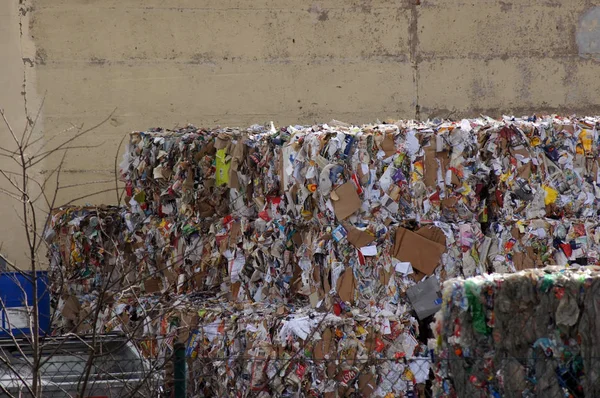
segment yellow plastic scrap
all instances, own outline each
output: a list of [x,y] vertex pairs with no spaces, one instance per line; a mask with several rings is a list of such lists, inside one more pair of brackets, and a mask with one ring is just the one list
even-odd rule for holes
[[463,186],[462,195],[464,196],[468,196],[472,191],[470,186],[467,182],[463,182]]
[[576,150],[577,154],[584,154],[584,150],[586,154],[592,151],[592,135],[589,131],[584,129],[581,133],[579,137],[581,143],[583,147],[583,152],[579,146],[578,146]]
[[416,161],[413,166],[412,181],[413,183],[421,180],[424,174],[424,169],[423,162],[421,161]]
[[543,188],[545,192],[545,205],[547,205],[555,203],[558,198],[558,191],[557,191],[551,187],[544,184]]
[[225,149],[219,149],[216,153],[216,162],[215,185],[220,186],[225,185],[229,183],[229,170],[232,163],[227,159],[227,155]]
[[357,336],[362,336],[362,335],[367,333],[367,332],[364,328],[363,326],[359,325],[357,328],[356,332]]
[[73,261],[77,263],[83,261],[83,258],[77,250],[73,250],[71,254],[72,256]]
[[525,233],[525,226],[523,221],[521,220],[520,219],[517,223],[517,228],[518,226],[519,231],[521,234]]

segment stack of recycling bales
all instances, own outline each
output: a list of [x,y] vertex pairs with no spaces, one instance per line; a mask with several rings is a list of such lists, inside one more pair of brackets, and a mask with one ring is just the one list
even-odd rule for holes
[[[327,125],[205,130],[191,126],[173,131],[159,129],[133,133],[121,166],[126,186],[126,207],[118,210],[123,228],[111,238],[91,222],[73,222],[67,217],[55,217],[54,268],[63,271],[86,248],[85,241],[118,242],[103,248],[104,262],[79,261],[80,267],[71,267],[60,310],[71,317],[103,299],[107,307],[97,328],[136,328],[153,352],[169,349],[176,338],[188,343],[188,356],[206,360],[216,357],[267,356],[269,365],[247,368],[239,362],[213,361],[214,378],[200,381],[197,389],[218,395],[253,388],[276,395],[288,390],[332,396],[341,390],[358,389],[366,395],[404,394],[428,376],[428,363],[417,357],[426,350],[418,342],[416,315],[422,319],[439,309],[438,280],[496,271],[506,272],[552,264],[597,264],[600,238],[590,217],[597,213],[598,150],[597,119],[543,118],[493,120],[485,118],[456,122],[398,123],[351,126],[336,122]],[[117,275],[130,275],[122,289],[108,298],[88,286],[101,286],[113,268],[125,269]],[[360,360],[349,360],[329,369],[332,358],[347,355],[348,350]],[[80,275],[88,276],[87,288],[76,290]],[[60,245],[65,229],[79,234]],[[327,354],[313,349],[331,338]],[[249,319],[254,323],[241,329],[236,319]],[[248,377],[230,378],[231,371]],[[208,331],[218,338],[201,337]],[[275,370],[287,368],[283,376]],[[283,356],[291,360],[277,362]]]
[[597,290],[600,286],[600,266],[567,268],[549,267],[543,270],[528,270],[513,274],[495,274],[447,281],[444,286],[442,310],[436,315],[437,351],[441,358],[438,362],[435,397],[470,397],[474,396],[507,397],[592,397],[600,395],[600,350],[597,343],[598,330]]

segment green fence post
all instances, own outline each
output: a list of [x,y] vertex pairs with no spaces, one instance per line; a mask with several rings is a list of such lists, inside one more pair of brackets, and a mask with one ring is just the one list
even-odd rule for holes
[[185,345],[182,343],[175,343],[174,348],[174,398],[186,398],[186,368],[185,349]]

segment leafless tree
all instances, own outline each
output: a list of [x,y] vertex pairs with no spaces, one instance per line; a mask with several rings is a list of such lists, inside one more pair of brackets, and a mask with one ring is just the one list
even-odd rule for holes
[[[116,373],[132,375],[131,358],[120,362],[116,356],[127,345],[139,346],[136,339],[143,322],[128,330],[126,336],[118,339],[104,334],[102,328],[95,327],[103,313],[110,305],[110,292],[126,287],[128,270],[115,266],[102,271],[102,284],[98,290],[99,300],[87,315],[73,324],[69,330],[58,330],[60,336],[51,335],[41,330],[40,309],[40,297],[34,293],[30,305],[25,304],[29,333],[13,333],[10,317],[0,331],[5,335],[5,344],[0,344],[0,391],[9,396],[15,396],[14,390],[20,391],[16,396],[40,397],[45,396],[68,396],[75,392],[75,396],[87,396],[93,385],[111,377]],[[49,249],[46,237],[57,209],[98,194],[113,191],[120,201],[119,187],[116,169],[118,150],[115,156],[115,171],[114,186],[108,189],[94,190],[63,203],[58,202],[62,191],[88,185],[99,185],[113,182],[113,180],[95,181],[78,184],[61,185],[61,174],[70,151],[91,149],[96,147],[78,143],[82,137],[100,128],[111,118],[114,112],[92,127],[72,126],[52,136],[36,137],[35,130],[40,116],[41,106],[35,118],[28,118],[23,131],[18,133],[9,122],[4,111],[0,109],[2,120],[12,139],[0,145],[0,156],[5,167],[0,166],[0,176],[6,183],[0,192],[7,199],[3,205],[9,209],[9,203],[16,204],[16,212],[23,226],[14,233],[25,235],[27,264],[16,264],[7,260],[7,267],[24,297],[28,297],[22,281],[30,285],[33,292],[37,292],[42,281],[37,271],[48,269],[49,265],[46,255]],[[158,388],[153,378],[159,369],[156,364],[146,364],[142,375],[136,374],[135,383],[125,384],[130,396]],[[64,286],[70,282],[68,272],[59,268],[54,268],[48,288],[56,302],[62,295]],[[50,381],[43,378],[44,372],[59,365],[55,360],[66,355],[80,359],[75,367],[69,371],[69,364],[61,364],[64,368],[61,376]],[[37,172],[43,161],[54,159],[57,165],[45,173]],[[113,255],[120,256],[119,245],[103,230],[108,246],[115,248]],[[85,337],[77,332],[82,323],[90,320],[93,327],[85,332]],[[49,324],[53,325],[60,315],[54,306]],[[0,299],[0,309],[4,314],[8,314],[4,301]],[[68,388],[68,383],[76,383],[76,392]]]

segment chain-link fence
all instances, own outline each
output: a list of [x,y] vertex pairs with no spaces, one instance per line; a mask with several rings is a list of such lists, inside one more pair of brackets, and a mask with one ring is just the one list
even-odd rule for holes
[[140,356],[138,350],[130,343],[123,339],[109,337],[92,341],[60,339],[42,342],[40,354],[35,356],[30,344],[25,341],[10,338],[0,341],[0,397],[35,397],[34,380],[37,374],[38,383],[41,387],[41,397],[156,397],[162,393],[163,383],[160,370],[155,364]]
[[[150,369],[131,359],[116,358],[110,355],[95,357],[90,367],[87,357],[75,358],[71,354],[51,356],[40,368],[43,397],[79,397],[85,382],[85,397],[324,397],[400,397],[404,398],[455,397],[520,397],[579,398],[600,396],[600,380],[597,376],[600,360],[578,357],[564,359],[546,355],[523,358],[451,358],[433,360],[425,357],[408,359],[404,358],[324,359],[257,358],[247,357],[183,359],[183,373],[178,373],[178,361],[175,354],[165,364]],[[16,360],[9,367],[5,362],[0,368],[1,396],[32,397],[27,388],[31,386],[31,373],[24,361]],[[225,373],[221,371],[223,362],[227,364]]]
[[[571,398],[600,397],[600,359],[566,355],[560,358],[543,354],[522,358],[457,358],[447,359],[437,358],[433,361],[426,357],[408,359],[404,358],[371,358],[347,360],[331,359],[317,360],[305,358],[291,361],[287,358],[205,358],[194,361],[194,366],[188,369],[187,396],[203,397],[222,396],[253,397],[391,397],[414,398],[469,397]],[[220,374],[215,363],[229,362],[227,374]]]

